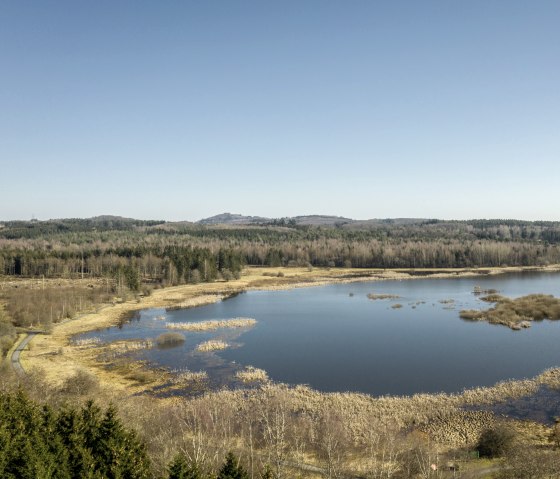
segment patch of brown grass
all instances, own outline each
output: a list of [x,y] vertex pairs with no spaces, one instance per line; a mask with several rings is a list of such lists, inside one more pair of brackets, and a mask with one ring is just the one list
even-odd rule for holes
[[197,322],[188,322],[166,323],[166,327],[170,329],[174,329],[199,332],[206,331],[211,331],[223,328],[240,328],[251,327],[256,324],[256,320],[249,318],[232,318],[234,319],[222,320],[213,320]]
[[371,300],[378,300],[397,299],[401,297],[399,295],[389,294],[382,294],[370,293],[366,296]]
[[221,340],[210,340],[197,345],[196,350],[202,352],[209,352],[219,350],[227,349],[229,346],[229,344]]
[[531,294],[520,298],[512,299],[499,295],[491,295],[481,299],[490,302],[497,303],[494,307],[487,310],[464,310],[459,313],[462,319],[481,321],[482,320],[487,321],[492,324],[498,324],[505,325],[515,330],[530,327],[531,321],[547,319],[554,320],[560,319],[560,299],[551,295],[537,294]]
[[248,366],[243,370],[236,372],[236,377],[244,382],[248,383],[253,382],[265,382],[269,380],[268,376],[265,370],[253,367],[254,366]]

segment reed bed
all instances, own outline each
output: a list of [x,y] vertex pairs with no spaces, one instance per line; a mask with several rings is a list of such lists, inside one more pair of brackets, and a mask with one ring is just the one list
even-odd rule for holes
[[211,340],[204,342],[197,345],[196,350],[202,352],[207,352],[226,349],[231,345],[221,340]]
[[72,342],[75,346],[82,347],[95,346],[101,343],[101,339],[98,337],[90,337],[92,338],[88,338],[78,339]]
[[473,290],[473,294],[476,295],[480,295],[484,294],[488,295],[497,294],[498,292],[498,290],[492,288],[488,289],[485,289],[479,286],[475,286]]
[[251,366],[247,366],[244,370],[238,371],[235,376],[242,381],[246,383],[257,382],[266,382],[269,380],[268,375],[265,370],[261,369]]
[[166,327],[169,329],[173,329],[197,332],[211,331],[223,328],[242,328],[251,327],[256,324],[256,320],[251,318],[234,318],[226,320],[212,320],[197,322],[190,322],[166,323]]
[[440,444],[452,445],[457,447],[475,444],[480,436],[481,432],[492,427],[496,424],[496,419],[493,413],[485,411],[466,411],[460,410],[435,417],[427,423],[421,425],[419,429],[429,435],[431,439]]
[[538,383],[555,389],[560,389],[560,368],[549,368],[539,375],[535,379]]
[[438,301],[441,304],[445,304],[443,305],[450,304],[454,304],[455,302],[455,300],[453,299],[443,299]]
[[202,382],[208,379],[208,375],[206,371],[191,371],[188,369],[175,369],[170,371],[173,375],[171,381],[175,384],[195,383]]
[[462,310],[459,314],[462,319],[478,321],[487,321],[492,324],[499,324],[507,326],[512,329],[517,330],[530,327],[532,321],[545,319],[556,320],[560,319],[560,299],[551,295],[537,294],[529,295],[514,299],[510,299],[500,295],[493,294],[480,299],[497,304],[493,307],[486,310]]
[[381,294],[372,293],[370,293],[366,296],[371,300],[378,300],[397,299],[401,297],[399,295],[389,294],[385,294],[379,293]]
[[267,382],[257,389],[225,390],[209,393],[201,399],[191,399],[190,404],[194,406],[200,401],[212,404],[222,404],[235,410],[260,411],[269,403],[282,408],[289,418],[291,413],[296,417],[306,417],[314,423],[325,417],[335,417],[341,429],[339,435],[356,444],[364,444],[374,431],[400,431],[417,429],[428,434],[432,440],[440,444],[459,447],[475,445],[481,431],[494,425],[496,418],[492,412],[464,410],[469,406],[493,404],[534,393],[541,384],[560,384],[560,368],[547,371],[533,380],[504,382],[489,388],[475,388],[456,394],[420,394],[402,397],[387,396],[375,397],[366,394],[352,393],[322,393],[304,385],[292,386]]
[[172,311],[186,309],[215,303],[224,299],[228,295],[218,294],[203,294],[177,303],[173,305],[166,307],[166,311]]
[[108,347],[112,352],[122,354],[129,352],[136,351],[144,349],[149,349],[154,347],[154,341],[150,339],[143,340],[136,340],[120,341],[112,343]]

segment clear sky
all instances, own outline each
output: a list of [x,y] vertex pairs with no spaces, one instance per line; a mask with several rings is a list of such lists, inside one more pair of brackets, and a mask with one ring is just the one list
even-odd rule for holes
[[194,220],[226,211],[274,217],[308,214],[332,214],[360,219],[390,217],[560,219],[560,2],[556,0],[380,1],[278,0],[234,1],[1,0],[0,5],[0,219],[86,217],[103,214],[170,220]]

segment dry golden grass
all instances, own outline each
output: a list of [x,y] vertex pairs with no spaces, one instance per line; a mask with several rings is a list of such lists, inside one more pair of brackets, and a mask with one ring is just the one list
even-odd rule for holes
[[80,347],[88,347],[95,346],[99,344],[100,344],[101,340],[99,337],[92,337],[90,338],[78,339],[74,341],[73,342],[74,345]]
[[222,320],[213,320],[197,322],[188,322],[166,323],[166,327],[169,329],[174,329],[198,332],[208,331],[212,331],[223,328],[242,328],[251,327],[256,324],[256,320],[249,318],[232,318],[234,319]]
[[105,347],[111,351],[118,354],[123,354],[134,351],[153,348],[155,343],[149,339],[139,339],[135,340],[129,340],[117,341],[109,344]]
[[560,300],[551,295],[537,294],[533,294],[514,299],[510,299],[501,295],[493,294],[480,299],[497,304],[488,310],[464,310],[460,312],[460,317],[464,319],[478,321],[487,321],[492,324],[499,324],[507,326],[512,329],[517,330],[530,327],[532,321],[545,319],[556,320],[560,319]]
[[248,366],[243,370],[236,372],[236,377],[242,381],[247,383],[254,382],[265,382],[269,380],[268,376],[265,370],[253,367],[254,366]]
[[182,384],[196,382],[202,382],[208,379],[208,375],[206,371],[191,371],[187,369],[180,370],[170,370],[171,375],[172,373],[171,380],[174,384]]
[[204,342],[197,345],[196,350],[202,352],[208,352],[227,349],[230,345],[228,343],[221,340],[211,340]]

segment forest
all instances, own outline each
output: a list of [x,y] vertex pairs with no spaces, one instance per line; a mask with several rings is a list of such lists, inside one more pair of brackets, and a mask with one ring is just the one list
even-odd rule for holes
[[360,222],[331,226],[298,225],[294,222],[280,220],[260,225],[232,226],[115,219],[71,219],[39,222],[3,222],[0,228],[0,274],[11,276],[56,278],[61,277],[110,277],[126,282],[131,289],[137,289],[141,281],[164,284],[196,283],[236,277],[244,265],[376,268],[463,268],[513,266],[538,266],[560,263],[560,223],[504,220],[445,221],[431,220],[408,222],[389,220],[374,223]]

